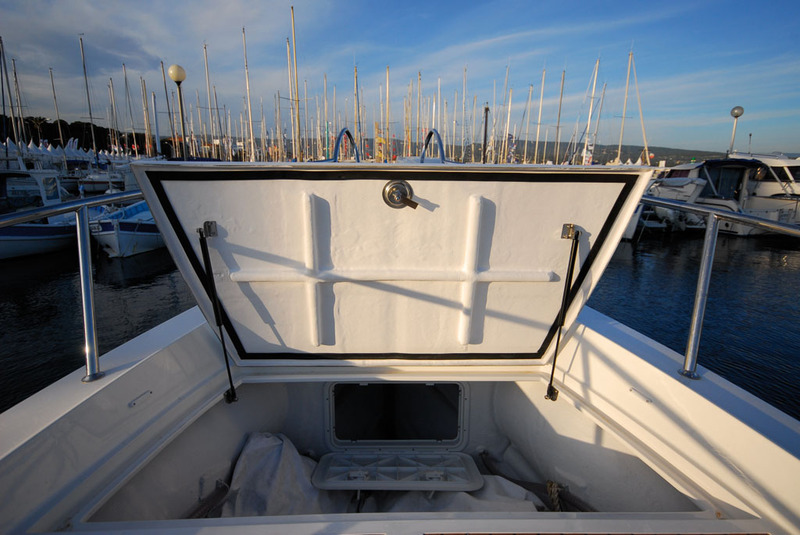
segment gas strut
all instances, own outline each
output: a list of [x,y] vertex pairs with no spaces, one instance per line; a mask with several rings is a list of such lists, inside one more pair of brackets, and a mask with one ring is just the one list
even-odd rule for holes
[[577,255],[580,231],[576,229],[574,224],[563,224],[562,233],[562,239],[568,239],[572,241],[571,246],[561,305],[557,320],[558,328],[550,378],[545,399],[553,401],[557,400],[559,392],[553,385],[556,362],[559,352],[559,347],[567,309],[568,301]]
[[205,284],[207,291],[210,295],[213,306],[216,326],[218,327],[230,388],[224,393],[224,398],[227,403],[238,401],[232,377],[222,324],[221,308],[217,294],[211,264],[207,242],[207,237],[214,237],[217,235],[216,222],[212,221],[207,221],[203,223],[203,227],[197,229],[200,237],[200,242],[206,278]]

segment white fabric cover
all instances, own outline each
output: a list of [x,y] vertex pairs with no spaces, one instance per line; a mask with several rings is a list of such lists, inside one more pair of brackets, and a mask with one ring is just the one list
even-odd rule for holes
[[228,497],[223,506],[222,517],[336,513],[347,512],[348,505],[352,498],[352,493],[343,491],[321,491],[312,486],[311,479],[316,464],[314,460],[300,455],[290,440],[281,434],[252,434],[243,449],[235,468]]
[[[230,490],[222,508],[222,517],[343,513],[356,512],[356,491],[327,491],[316,489],[310,481],[317,462],[299,454],[289,439],[281,434],[260,433],[251,435],[244,447],[234,470]],[[468,512],[484,511],[521,512],[534,511],[545,506],[536,496],[506,479],[489,475],[484,477],[484,487],[475,492],[426,492],[420,491],[398,492],[383,491],[361,494],[365,497],[360,512]]]
[[[544,504],[533,494],[519,486],[499,476],[484,475],[484,485],[480,490],[469,492],[439,492],[431,493],[420,491],[396,492],[382,492],[375,495],[376,507],[375,511],[396,512],[489,512],[493,511],[510,512],[529,512],[536,511],[538,506],[544,509]],[[363,512],[371,512],[368,503]]]

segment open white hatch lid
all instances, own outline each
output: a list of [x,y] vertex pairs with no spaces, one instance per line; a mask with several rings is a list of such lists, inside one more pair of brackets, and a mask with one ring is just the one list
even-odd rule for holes
[[207,318],[213,322],[214,315],[198,230],[204,227],[212,233],[207,240],[211,269],[220,301],[223,326],[241,359],[306,358],[541,358],[549,350],[558,326],[573,239],[563,235],[568,227],[579,231],[573,277],[566,295],[566,327],[576,317],[611,256],[648,182],[650,171],[615,168],[552,168],[524,166],[409,166],[357,164],[239,164],[170,162],[135,164],[133,168],[165,241]]

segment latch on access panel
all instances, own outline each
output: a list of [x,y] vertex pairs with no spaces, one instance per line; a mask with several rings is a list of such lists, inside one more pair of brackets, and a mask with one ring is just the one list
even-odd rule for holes
[[393,208],[399,209],[408,206],[413,209],[417,209],[418,203],[412,200],[413,196],[413,190],[407,182],[403,180],[391,180],[383,187],[383,198],[387,205]]

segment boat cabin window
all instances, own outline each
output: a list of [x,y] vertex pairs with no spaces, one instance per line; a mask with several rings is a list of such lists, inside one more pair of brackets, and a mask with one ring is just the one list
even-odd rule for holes
[[[741,183],[748,169],[740,167],[711,167],[707,169],[708,175],[716,188],[719,198],[728,199],[736,198],[740,189]],[[703,197],[714,197],[714,191],[710,184],[707,184],[702,193]]]
[[691,169],[673,169],[667,172],[666,178],[689,177]]
[[338,383],[331,386],[329,399],[332,406],[332,428],[334,442],[382,442],[426,443],[457,442],[461,433],[461,416],[464,395],[462,386],[456,383]]
[[800,182],[800,166],[785,166],[787,167],[775,168],[776,173],[782,181],[789,181]]
[[[768,167],[762,166],[757,169],[751,176],[751,180],[756,181],[773,181],[774,177]],[[778,177],[785,181],[786,181],[787,177],[783,173],[778,170]]]

